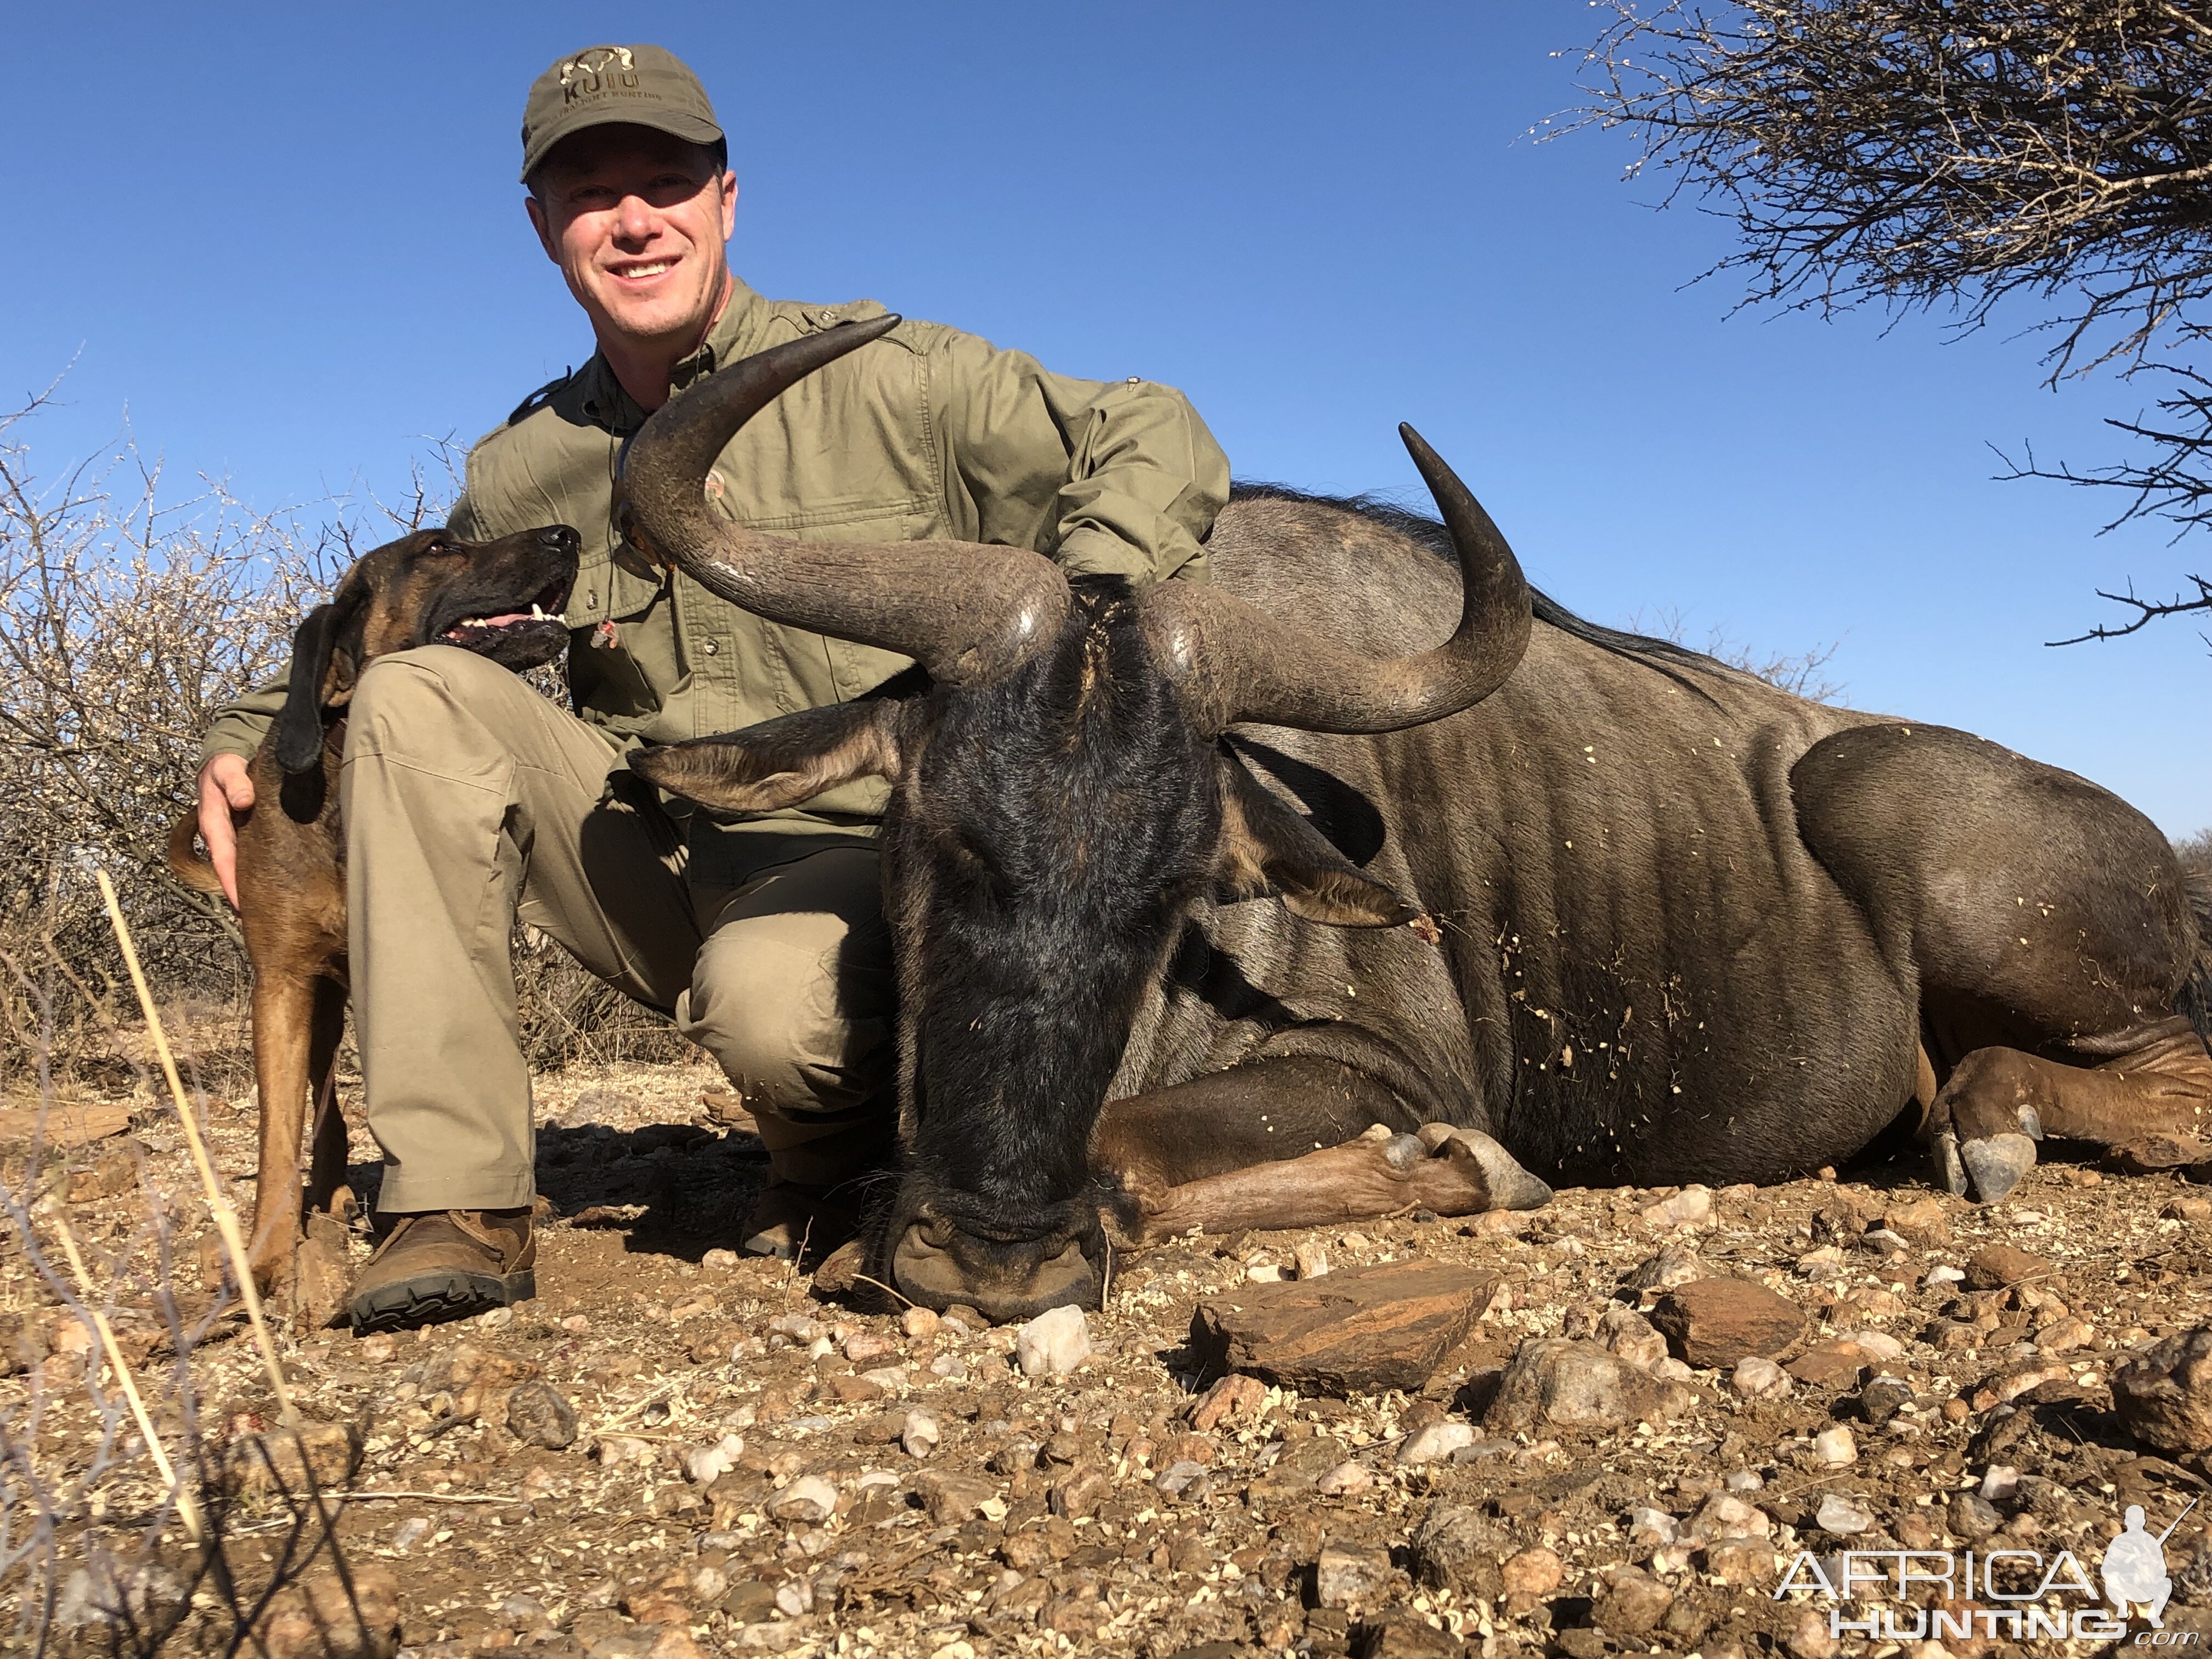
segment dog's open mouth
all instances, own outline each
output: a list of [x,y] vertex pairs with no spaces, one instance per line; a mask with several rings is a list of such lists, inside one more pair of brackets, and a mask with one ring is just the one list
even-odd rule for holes
[[444,631],[442,639],[467,648],[477,648],[532,623],[552,623],[565,629],[568,625],[564,615],[547,612],[539,603],[532,603],[527,612],[513,611],[480,617],[464,617]]

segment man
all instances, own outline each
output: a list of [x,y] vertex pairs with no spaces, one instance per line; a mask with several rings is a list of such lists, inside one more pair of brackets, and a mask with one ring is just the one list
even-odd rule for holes
[[[725,822],[661,799],[623,768],[622,753],[861,696],[909,665],[905,658],[765,623],[641,560],[613,528],[617,451],[652,410],[720,366],[799,335],[884,313],[871,301],[830,307],[763,300],[727,268],[737,189],[709,100],[689,69],[657,46],[598,46],[558,61],[530,89],[522,135],[529,219],[592,325],[599,351],[581,370],[540,390],[472,450],[452,529],[472,539],[563,521],[582,532],[584,561],[568,613],[572,717],[480,657],[436,644],[378,659],[351,700],[340,798],[348,842],[351,989],[370,1124],[386,1159],[380,1206],[394,1224],[356,1285],[349,1310],[357,1329],[456,1316],[534,1293],[532,1123],[507,945],[516,915],[553,935],[596,974],[675,1017],[741,1089],[771,1152],[773,1179],[748,1227],[747,1249],[785,1255],[850,1230],[848,1182],[887,1158],[895,1121],[890,967],[872,839],[885,789],[850,785],[796,809]],[[1226,459],[1180,393],[1147,383],[1077,381],[941,325],[909,322],[801,383],[748,425],[717,460],[708,492],[731,517],[805,539],[949,538],[1036,548],[1077,572],[1119,574],[1139,582],[1202,573],[1201,540],[1227,493]],[[202,835],[234,902],[233,816],[253,805],[244,768],[283,697],[270,688],[234,703],[210,732],[199,782]]]

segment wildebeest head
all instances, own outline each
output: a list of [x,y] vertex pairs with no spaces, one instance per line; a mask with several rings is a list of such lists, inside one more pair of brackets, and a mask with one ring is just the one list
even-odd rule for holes
[[882,1236],[890,1273],[902,1295],[935,1308],[966,1302],[1002,1319],[1098,1297],[1103,1246],[1086,1144],[1139,1009],[1190,911],[1214,899],[1273,895],[1312,921],[1346,926],[1392,926],[1417,915],[1256,782],[1218,737],[1237,720],[1343,732],[1393,731],[1463,709],[1503,682],[1526,646],[1530,607],[1516,562],[1478,505],[1416,434],[1405,434],[1458,543],[1468,578],[1460,627],[1436,650],[1392,661],[1369,659],[1200,583],[1170,583],[1138,593],[1118,578],[1066,578],[1048,558],[1023,550],[951,543],[793,544],[747,532],[706,509],[706,468],[745,419],[803,374],[886,330],[894,319],[840,328],[737,363],[654,416],[633,446],[625,472],[635,538],[723,597],[774,620],[914,655],[927,672],[879,695],[633,757],[632,768],[670,791],[725,810],[774,810],[868,775],[892,783],[882,839],[886,899],[899,971],[902,1127],[908,1164]]

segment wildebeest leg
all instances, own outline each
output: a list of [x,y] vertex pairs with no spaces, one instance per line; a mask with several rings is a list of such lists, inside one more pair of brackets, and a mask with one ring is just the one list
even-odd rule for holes
[[1936,1066],[1950,1072],[1927,1122],[1946,1183],[1990,1201],[2008,1193],[2034,1161],[2033,1141],[2044,1134],[2087,1139],[2153,1162],[2191,1162],[2199,1114],[2212,1104],[2212,1060],[2197,1033],[2175,1012],[2179,988],[2207,966],[2181,869],[2166,838],[2142,815],[2093,784],[1955,731],[1881,723],[1835,733],[1810,748],[1790,773],[1801,834],[1818,860],[1856,903],[1885,963],[1916,998]]
[[1549,1200],[1551,1191],[1487,1135],[1439,1122],[1413,1127],[1416,1116],[1394,1092],[1357,1068],[1310,1056],[1255,1061],[1171,1088],[1108,1104],[1093,1136],[1091,1165],[1120,1186],[1113,1216],[1126,1237],[1145,1241],[1189,1231],[1296,1229],[1423,1208],[1442,1214],[1466,1214],[1492,1208],[1531,1208]]
[[284,1275],[301,1234],[302,1191],[300,1158],[320,977],[264,966],[257,971],[252,1012],[259,1119],[255,1203],[247,1254],[249,1267],[261,1288],[270,1289]]
[[2138,1048],[2092,1066],[2071,1065],[2001,1047],[1981,1048],[1964,1056],[1940,1095],[1934,1116],[1945,1174],[1953,1189],[1991,1203],[2005,1196],[2035,1163],[2035,1142],[2047,1136],[2102,1145],[2138,1169],[2169,1168],[2212,1160],[2212,1145],[2204,1138],[2212,1123],[2212,1060],[2186,1020],[2176,1017],[2148,1026]]
[[348,1150],[346,1123],[336,1099],[336,1062],[343,1030],[348,991],[343,984],[326,977],[316,981],[309,1076],[313,1115],[304,1206],[309,1211],[343,1216],[352,1209],[355,1197],[345,1183]]

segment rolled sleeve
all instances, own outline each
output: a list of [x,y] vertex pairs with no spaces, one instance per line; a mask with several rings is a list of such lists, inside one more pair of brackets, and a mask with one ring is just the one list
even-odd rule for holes
[[1228,459],[1187,398],[1178,390],[1139,380],[1100,382],[1052,374],[1024,353],[997,350],[970,337],[956,337],[933,382],[943,386],[948,455],[983,540],[1036,548],[1055,557],[1073,574],[1118,574],[1140,586],[1195,570],[1202,558],[1201,541],[1228,496]]

